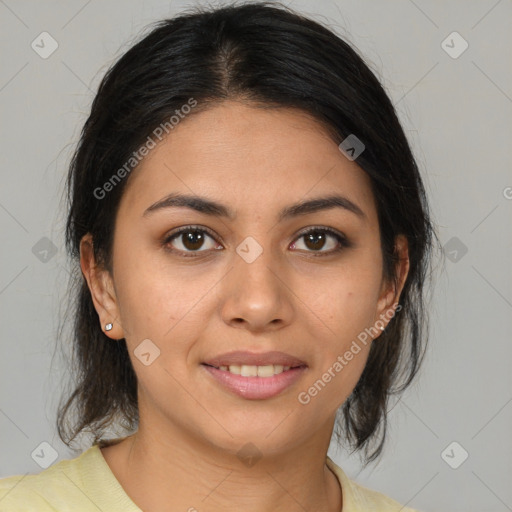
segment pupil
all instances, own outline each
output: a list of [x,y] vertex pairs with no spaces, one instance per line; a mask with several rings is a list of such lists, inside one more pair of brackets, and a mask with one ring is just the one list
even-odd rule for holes
[[[316,249],[320,249],[322,248],[325,241],[325,234],[323,233],[319,233],[317,234],[308,234],[306,237],[306,245],[311,248]],[[313,247],[310,247],[307,243],[311,241],[313,242]]]
[[184,235],[184,246],[191,250],[199,249],[204,241],[203,234],[199,231],[190,231]]
[[[184,239],[183,243],[187,249],[194,250],[200,249],[204,240],[203,233],[199,231],[190,231],[190,232],[183,234]],[[315,234],[309,233],[311,234],[306,235],[306,244],[310,248],[317,250],[322,248],[325,242],[325,233],[319,233]]]

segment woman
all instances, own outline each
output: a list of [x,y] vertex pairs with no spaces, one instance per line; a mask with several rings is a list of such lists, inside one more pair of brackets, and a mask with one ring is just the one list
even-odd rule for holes
[[[326,454],[338,418],[338,437],[373,461],[380,455],[385,438],[388,396],[407,387],[417,372],[425,350],[426,328],[423,294],[434,236],[421,176],[391,103],[379,82],[354,50],[328,29],[275,3],[252,3],[187,13],[163,22],[119,59],[102,80],[70,167],[67,246],[77,268],[75,324],[78,387],[59,412],[58,433],[66,445],[87,429],[94,434],[93,445],[75,459],[60,461],[39,474],[8,477],[0,481],[1,510],[210,511],[410,511],[391,498],[356,484]],[[130,434],[106,440],[105,431],[119,420]],[[74,406],[78,415],[70,427],[67,419]]]

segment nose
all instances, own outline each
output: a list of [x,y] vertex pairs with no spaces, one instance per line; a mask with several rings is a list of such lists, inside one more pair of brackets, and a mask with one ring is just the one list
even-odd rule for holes
[[233,266],[223,281],[221,291],[222,297],[221,314],[224,322],[232,327],[243,328],[253,332],[260,332],[280,329],[291,323],[294,312],[293,303],[293,294],[291,288],[287,282],[287,277],[283,268],[271,255],[270,251],[263,251],[254,261],[250,262],[237,254],[233,257]]

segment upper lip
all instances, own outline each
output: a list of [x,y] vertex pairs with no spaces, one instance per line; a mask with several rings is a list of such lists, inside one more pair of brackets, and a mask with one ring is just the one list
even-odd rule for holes
[[305,362],[295,357],[283,352],[275,351],[271,351],[263,353],[256,353],[245,351],[235,351],[223,354],[207,360],[202,364],[207,364],[215,367],[235,365],[252,365],[257,366],[274,365],[278,365],[294,367],[301,366],[308,366]]

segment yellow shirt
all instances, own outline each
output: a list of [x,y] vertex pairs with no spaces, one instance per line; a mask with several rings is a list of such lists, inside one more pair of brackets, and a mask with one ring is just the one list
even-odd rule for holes
[[[98,443],[89,448],[76,458],[61,460],[38,474],[16,475],[0,479],[0,512],[99,512],[143,512],[140,508],[131,500],[112,472],[103,456]],[[327,455],[326,464],[336,475],[340,483],[343,499],[342,512],[416,512],[410,508],[402,508],[399,503],[382,494],[364,487],[349,479],[342,470]]]

